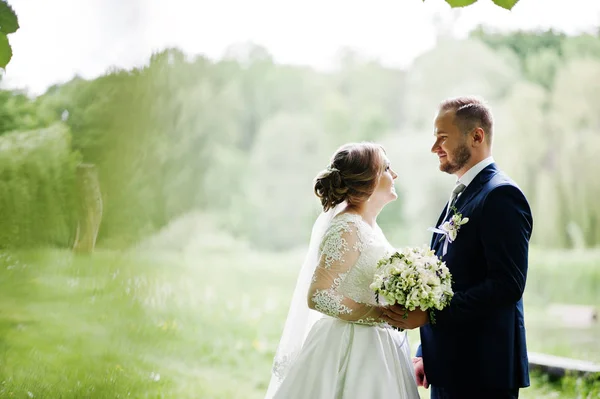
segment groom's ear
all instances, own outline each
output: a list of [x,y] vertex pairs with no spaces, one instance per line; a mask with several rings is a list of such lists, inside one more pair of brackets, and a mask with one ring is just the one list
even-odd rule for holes
[[485,143],[486,139],[485,138],[485,132],[481,127],[477,127],[472,133],[473,145],[477,147],[480,146]]

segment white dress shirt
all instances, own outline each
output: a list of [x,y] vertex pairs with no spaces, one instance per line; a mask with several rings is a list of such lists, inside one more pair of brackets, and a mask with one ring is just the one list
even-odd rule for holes
[[491,164],[495,162],[492,156],[489,156],[472,167],[461,177],[457,180],[457,184],[461,183],[465,185],[465,189],[481,171]]

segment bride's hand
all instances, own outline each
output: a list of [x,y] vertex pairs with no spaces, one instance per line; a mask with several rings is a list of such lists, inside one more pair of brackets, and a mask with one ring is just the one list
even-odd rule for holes
[[[407,311],[404,307],[397,305],[386,307],[382,309],[383,315],[380,317],[389,324],[400,329],[412,329],[420,327],[428,323],[429,321],[429,313],[416,308],[414,311]],[[404,317],[406,313],[407,317]]]

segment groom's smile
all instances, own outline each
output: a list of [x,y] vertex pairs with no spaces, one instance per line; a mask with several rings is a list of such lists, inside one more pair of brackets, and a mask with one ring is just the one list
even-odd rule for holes
[[471,153],[467,144],[466,135],[462,133],[455,122],[455,116],[453,111],[442,111],[437,116],[434,123],[434,132],[435,142],[431,148],[431,152],[437,154],[440,163],[438,168],[442,171],[451,174],[457,173],[466,166],[471,157]]

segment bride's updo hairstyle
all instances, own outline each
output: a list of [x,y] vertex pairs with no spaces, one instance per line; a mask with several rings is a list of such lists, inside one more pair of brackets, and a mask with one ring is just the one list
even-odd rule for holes
[[333,156],[330,165],[318,174],[315,179],[314,192],[320,200],[324,211],[326,212],[342,202],[346,201],[349,206],[355,206],[367,200],[375,190],[379,177],[383,171],[384,163],[383,157],[384,151],[383,147],[377,144],[364,142],[346,144],[339,148]]

